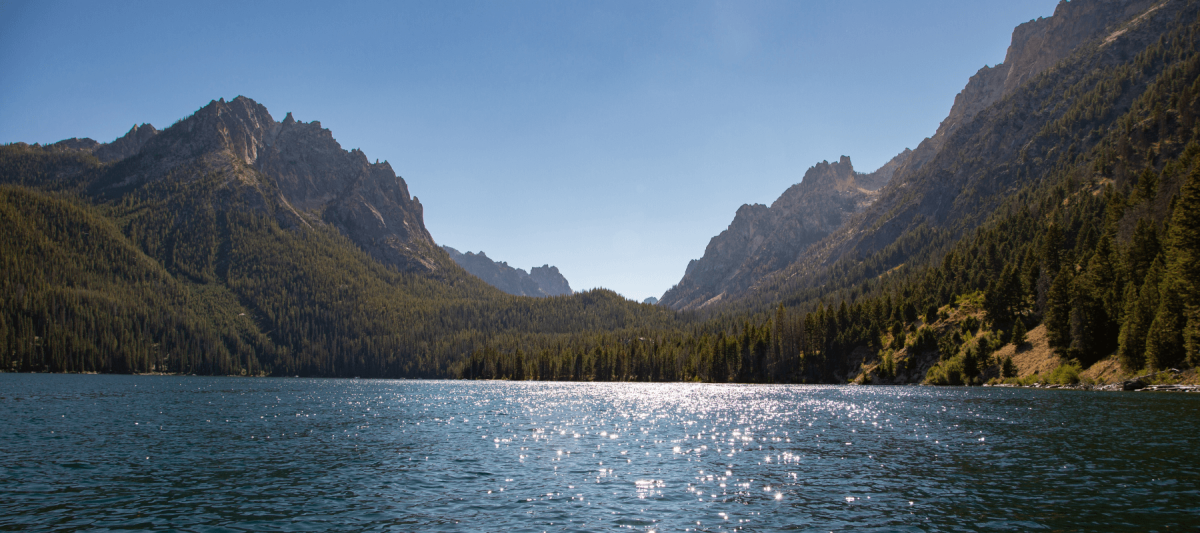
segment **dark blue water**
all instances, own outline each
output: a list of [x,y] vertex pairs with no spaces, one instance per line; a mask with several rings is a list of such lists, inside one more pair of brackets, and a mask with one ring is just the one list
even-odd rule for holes
[[105,530],[260,531],[264,530],[405,531],[713,531],[717,530],[908,531],[1195,531],[1200,518],[1200,397],[1181,394],[1121,393],[973,388],[756,386],[465,382],[0,374],[0,530]]

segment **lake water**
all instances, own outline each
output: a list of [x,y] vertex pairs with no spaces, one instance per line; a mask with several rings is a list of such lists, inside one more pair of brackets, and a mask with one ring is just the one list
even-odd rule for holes
[[266,530],[401,531],[779,531],[1028,531],[1195,531],[1200,523],[1200,395],[971,388],[417,381],[0,374],[0,530],[103,530],[262,531]]

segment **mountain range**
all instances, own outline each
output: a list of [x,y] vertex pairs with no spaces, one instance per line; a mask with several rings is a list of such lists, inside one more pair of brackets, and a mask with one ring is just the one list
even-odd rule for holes
[[0,253],[0,367],[13,370],[594,380],[678,380],[776,382],[972,383],[1011,378],[1011,355],[1025,349],[1027,331],[1067,368],[1121,368],[1125,371],[1200,366],[1200,136],[1195,119],[1200,91],[1200,7],[1185,0],[1076,0],[1059,4],[1054,15],[1017,26],[1003,64],[983,68],[969,80],[935,133],[871,173],[857,172],[848,156],[816,164],[769,206],[746,204],[659,302],[634,303],[604,289],[575,293],[553,266],[522,271],[484,256],[438,246],[423,223],[423,206],[387,162],[371,161],[360,150],[344,150],[318,122],[276,121],[261,104],[244,97],[213,101],[162,131],[143,123],[110,144],[76,138],[45,146],[16,143],[0,147]]

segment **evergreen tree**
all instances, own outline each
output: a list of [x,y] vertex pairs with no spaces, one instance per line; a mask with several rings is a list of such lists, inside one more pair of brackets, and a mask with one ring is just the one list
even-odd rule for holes
[[1045,316],[1045,324],[1050,347],[1059,350],[1067,350],[1071,344],[1071,309],[1070,305],[1072,273],[1069,265],[1064,264],[1055,278],[1050,287],[1047,297]]
[[1027,330],[1022,318],[1018,317],[1014,322],[1011,341],[1018,349],[1027,342]]
[[1153,222],[1146,218],[1142,218],[1138,220],[1125,257],[1124,268],[1128,277],[1135,285],[1140,286],[1154,261],[1159,256],[1161,249],[1157,232],[1157,228]]
[[[1179,293],[1169,288],[1161,292],[1157,309],[1147,334],[1146,360],[1149,367],[1155,370],[1162,370],[1178,366],[1185,361],[1186,356],[1183,332],[1184,324],[1182,300]],[[1164,287],[1170,287],[1172,281],[1168,278],[1164,283]]]
[[1200,366],[1200,166],[1197,166],[1189,175],[1181,190],[1173,212],[1171,227],[1168,233],[1168,291],[1178,293],[1181,321],[1179,325],[1184,339],[1187,354],[1186,359],[1191,365]]
[[1001,365],[1001,377],[1008,378],[1016,377],[1018,372],[1011,356],[1006,356]]

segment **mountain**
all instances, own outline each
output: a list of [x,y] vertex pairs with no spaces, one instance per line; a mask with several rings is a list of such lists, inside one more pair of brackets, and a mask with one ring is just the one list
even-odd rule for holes
[[[1013,175],[1013,163],[1031,152],[1031,143],[1053,114],[1064,112],[1043,83],[1030,83],[1087,44],[1096,47],[1085,64],[1077,66],[1078,73],[1055,73],[1055,77],[1085,75],[1089,69],[1125,61],[1147,44],[1138,29],[1157,36],[1155,26],[1140,21],[1179,12],[1179,4],[1150,1],[1085,0],[1059,3],[1053,16],[1025,22],[1015,29],[1003,64],[980,69],[956,97],[949,113],[934,134],[915,149],[902,152],[874,173],[870,182],[849,194],[828,183],[847,183],[841,189],[853,188],[845,179],[854,174],[845,156],[836,164],[819,163],[768,209],[759,205],[741,207],[729,229],[712,239],[702,258],[689,264],[683,279],[663,296],[664,304],[677,309],[694,309],[763,292],[772,295],[753,297],[765,302],[802,287],[819,287],[836,260],[867,257],[911,235],[937,228],[960,232],[978,225],[1005,197],[1005,192],[1030,177]],[[815,177],[819,182],[805,188],[804,183]],[[963,154],[966,145],[975,150]]]
[[1059,3],[1054,15],[1017,26],[1003,65],[982,68],[958,96],[951,111],[934,136],[923,141],[882,190],[877,201],[812,248],[811,252],[757,287],[763,300],[821,285],[869,257],[887,257],[861,276],[874,276],[917,259],[928,260],[943,252],[945,246],[979,225],[1023,187],[1036,185],[1058,168],[1095,146],[1154,79],[1149,74],[1132,80],[1126,69],[1188,9],[1186,2],[1124,2],[1099,0]]
[[458,265],[490,285],[512,295],[523,296],[542,297],[574,294],[569,284],[556,267],[545,265],[541,267],[533,267],[528,274],[523,269],[513,268],[505,262],[490,260],[482,250],[477,254],[472,252],[462,253],[451,247],[443,245],[442,247]]
[[[433,240],[422,221],[422,206],[387,163],[371,163],[360,150],[345,151],[318,122],[275,121],[264,107],[246,97],[212,102],[163,131],[142,124],[111,144],[76,138],[46,146],[16,143],[0,146],[0,267],[0,369],[25,371],[173,372],[201,374],[442,377],[458,374],[468,355],[495,339],[521,343],[598,331],[628,337],[635,327],[677,327],[678,318],[666,310],[637,305],[610,291],[596,290],[559,298],[517,298],[503,293],[463,270]],[[555,268],[534,269],[530,277],[553,287]]]
[[209,174],[223,174],[233,178],[223,185],[230,189],[229,198],[248,202],[273,215],[283,226],[330,224],[378,259],[406,271],[436,271],[439,254],[423,220],[423,209],[418,199],[410,196],[404,180],[396,175],[387,161],[371,163],[360,150],[346,151],[319,122],[298,122],[288,113],[283,122],[276,122],[265,107],[242,95],[232,101],[216,100],[161,133],[148,123],[133,127],[125,136],[104,145],[90,139],[70,139],[47,146],[53,150],[73,150],[89,152],[102,162],[119,162],[104,178],[92,183],[88,193],[101,198],[115,197],[141,185],[170,180],[193,180]]
[[879,189],[889,181],[895,170],[912,154],[906,151],[871,174],[855,173],[849,157],[843,156],[835,163],[821,162],[808,170],[800,183],[789,188],[769,207],[758,204],[741,206],[727,230],[711,239],[702,258],[690,262],[681,281],[666,292],[661,300],[661,304],[678,309],[701,308],[717,302],[727,295],[741,295],[764,276],[782,269],[795,262],[807,248],[841,226],[850,215],[861,211],[877,199]]

